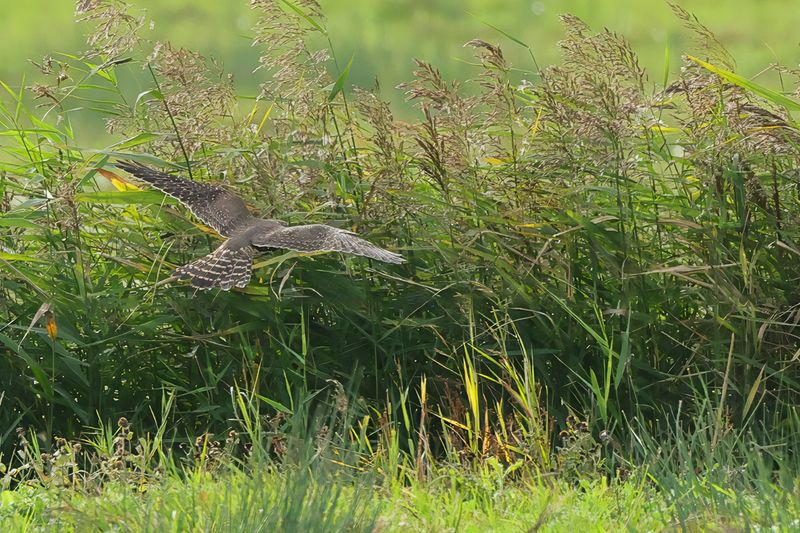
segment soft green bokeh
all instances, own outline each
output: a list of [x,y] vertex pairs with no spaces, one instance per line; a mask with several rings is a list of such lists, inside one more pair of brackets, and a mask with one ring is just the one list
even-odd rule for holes
[[[386,97],[399,104],[403,95],[392,87],[410,78],[415,57],[426,59],[440,67],[446,79],[470,77],[471,52],[461,46],[474,37],[502,44],[511,63],[523,70],[534,70],[527,51],[480,21],[487,21],[532,46],[541,67],[559,60],[557,43],[563,33],[558,15],[567,12],[578,15],[596,29],[606,27],[622,34],[632,42],[655,83],[662,82],[665,47],[669,45],[673,73],[680,65],[679,54],[692,49],[690,32],[683,29],[665,1],[657,0],[470,0],[459,2],[448,0],[322,0],[330,35],[341,63],[355,53],[350,82],[369,87],[377,76]],[[148,17],[155,22],[154,29],[144,33],[218,58],[236,77],[240,92],[255,93],[260,73],[252,74],[260,51],[249,46],[256,14],[245,0],[212,1],[208,0],[137,0],[134,5],[146,9]],[[796,67],[799,56],[795,0],[685,0],[680,3],[714,31],[737,60],[739,73],[752,77],[773,61]],[[74,52],[82,49],[87,26],[74,24],[74,7],[72,1],[32,0],[22,2],[3,0],[0,32],[6,45],[0,48],[0,79],[17,86],[23,74],[33,71],[28,61],[53,52]]]

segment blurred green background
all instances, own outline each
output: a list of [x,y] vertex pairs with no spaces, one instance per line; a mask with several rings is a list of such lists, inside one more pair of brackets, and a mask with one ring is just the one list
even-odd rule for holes
[[[501,44],[515,68],[534,70],[527,51],[481,21],[488,22],[532,46],[540,67],[559,61],[558,42],[563,33],[558,15],[569,12],[580,17],[596,29],[605,27],[625,35],[637,50],[655,85],[663,81],[665,48],[669,46],[671,71],[680,68],[680,53],[692,50],[692,33],[682,28],[666,1],[658,0],[337,0],[322,0],[327,26],[340,63],[356,54],[348,81],[361,86],[372,86],[375,76],[380,80],[384,97],[393,101],[400,117],[411,112],[396,85],[411,78],[414,57],[430,61],[440,68],[445,79],[466,79],[474,72],[468,63],[472,58],[472,51],[461,46],[474,37]],[[252,74],[260,51],[249,44],[256,15],[245,0],[137,0],[135,6],[144,10],[155,26],[144,34],[220,59],[235,78],[241,95],[255,95],[260,73]],[[800,54],[796,0],[684,0],[679,3],[712,29],[737,60],[739,73],[752,77],[774,61],[796,68]],[[0,34],[4,44],[0,49],[0,79],[12,86],[18,86],[25,72],[29,83],[36,70],[28,62],[50,53],[82,51],[88,27],[74,23],[74,3],[67,0],[1,0]]]

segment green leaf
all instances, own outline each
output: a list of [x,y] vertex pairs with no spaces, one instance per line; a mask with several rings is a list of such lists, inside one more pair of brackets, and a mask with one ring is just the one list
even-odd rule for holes
[[27,262],[46,263],[47,261],[39,258],[24,254],[18,254],[12,253],[0,252],[0,260],[11,261],[22,261]]
[[108,149],[104,150],[86,150],[88,153],[103,154],[115,159],[130,160],[140,162],[154,166],[170,168],[177,170],[184,171],[184,167],[166,161],[158,157],[144,153],[136,153]]
[[615,390],[619,388],[626,368],[630,360],[631,356],[630,330],[631,324],[631,313],[629,309],[628,314],[628,322],[626,330],[622,334],[621,348],[620,348],[618,361],[614,379],[614,386]]
[[21,358],[31,370],[34,378],[41,387],[44,394],[47,399],[52,399],[53,395],[52,383],[43,369],[26,351],[7,336],[0,334],[0,341],[10,352],[15,354]]
[[602,420],[606,422],[607,416],[607,404],[606,397],[603,393],[598,380],[596,374],[593,369],[590,369],[591,388],[598,406]]
[[0,220],[0,227],[25,228],[34,229],[38,229],[40,226],[33,222],[29,220],[24,218],[12,217],[2,217]]
[[126,149],[146,143],[161,137],[159,134],[145,132],[125,140],[119,142],[110,146],[109,149],[118,149],[116,150]]
[[79,193],[75,195],[75,200],[79,202],[105,204],[162,204],[160,203],[172,204],[176,203],[173,199],[157,191],[129,191],[111,192],[102,191],[98,192]]
[[151,89],[142,92],[138,95],[135,101],[134,106],[134,112],[138,107],[140,102],[143,98],[147,98],[151,97],[154,99],[163,101],[164,97],[160,91],[156,89]]
[[526,43],[518,38],[517,38],[495,25],[479,17],[472,13],[469,13],[471,16],[486,26],[491,28],[517,44],[531,51],[531,47]]
[[270,406],[283,413],[291,414],[293,411],[281,403],[277,401],[261,395],[257,394],[256,397]]
[[339,77],[334,84],[332,89],[328,97],[329,102],[333,101],[334,99],[342,90],[353,61],[355,55],[351,55],[351,56],[346,66]]
[[325,35],[327,35],[326,30],[317,22],[308,15],[300,8],[291,2],[287,0],[283,0],[283,3],[299,15],[316,29]]
[[86,387],[90,387],[90,383],[84,371],[84,368],[88,368],[89,364],[72,355],[60,342],[56,342],[54,345],[55,352],[59,354],[58,361],[58,365],[64,374],[70,374]]
[[782,94],[762,86],[732,72],[720,68],[692,56],[687,56],[688,58],[709,71],[738,86],[762,97],[776,104],[793,111],[800,111],[800,103],[787,97]]

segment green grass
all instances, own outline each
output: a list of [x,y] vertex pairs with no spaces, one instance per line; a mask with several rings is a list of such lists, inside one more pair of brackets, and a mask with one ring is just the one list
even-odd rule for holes
[[[6,494],[0,514],[4,531],[91,531],[121,528],[127,531],[194,531],[198,530],[251,531],[269,531],[284,527],[301,527],[305,531],[369,531],[448,530],[469,532],[492,531],[524,531],[539,523],[544,531],[595,531],[624,530],[647,531],[678,528],[680,523],[670,518],[669,508],[659,496],[640,491],[639,487],[625,485],[611,489],[596,483],[579,490],[569,487],[516,487],[505,490],[501,496],[482,495],[478,498],[452,491],[427,488],[408,489],[394,495],[373,494],[371,503],[361,516],[305,516],[301,522],[282,514],[279,504],[286,481],[277,476],[254,478],[241,475],[221,480],[210,480],[198,475],[189,481],[171,480],[142,494],[124,485],[111,485],[98,494],[87,495],[79,491],[44,491],[22,490]],[[719,514],[709,510],[699,509],[685,522],[689,530],[721,531],[740,528],[746,523],[759,523],[752,516]],[[351,489],[340,490],[339,497],[348,502],[359,496]],[[346,506],[334,508],[342,515],[351,511]],[[331,490],[323,485],[315,491]],[[793,523],[787,522],[785,530],[790,530]]]
[[[257,426],[246,430],[246,411],[241,411],[244,430],[228,433],[224,444],[205,437],[173,453],[159,434],[137,438],[126,421],[112,433],[101,432],[83,444],[60,442],[48,457],[29,443],[20,445],[17,452],[28,461],[19,467],[25,474],[8,473],[20,483],[12,490],[0,491],[0,527],[5,531],[123,531],[264,531],[283,530],[326,531],[403,531],[412,530],[491,531],[657,530],[718,531],[754,529],[793,530],[800,519],[800,501],[790,479],[777,483],[751,476],[751,468],[737,468],[729,461],[722,476],[716,468],[695,468],[680,475],[675,462],[663,471],[657,463],[641,467],[610,480],[578,453],[578,441],[587,437],[579,429],[553,458],[560,466],[546,474],[520,462],[508,465],[494,458],[470,465],[416,458],[389,448],[369,453],[358,452],[355,443],[330,430],[346,427],[348,416],[333,415],[315,420],[315,435],[306,437],[287,427],[263,435]],[[680,438],[670,443],[681,454],[691,454],[691,444]],[[759,463],[759,454],[750,449],[747,462]],[[290,421],[295,424],[306,416],[302,408]],[[728,436],[722,439],[723,448],[733,440]]]
[[697,531],[764,530],[791,531],[800,520],[800,501],[796,495],[765,484],[759,491],[740,491],[701,479],[665,487],[645,471],[633,473],[627,480],[610,482],[603,478],[567,483],[556,475],[530,478],[493,460],[474,470],[455,465],[437,467],[434,477],[427,481],[381,479],[374,471],[358,473],[320,462],[292,467],[279,467],[272,463],[249,462],[244,468],[224,459],[211,470],[201,464],[178,472],[169,469],[143,483],[135,472],[116,471],[104,484],[58,483],[21,485],[12,491],[0,492],[0,527],[5,531],[103,531],[121,529],[127,531],[271,531],[278,530],[337,531],[528,531],[532,529],[548,531],[671,530]]
[[[232,474],[217,480],[199,473],[187,479],[169,479],[142,492],[120,483],[108,485],[98,492],[86,493],[80,490],[26,489],[3,493],[0,521],[4,531],[81,531],[122,529],[126,531],[273,531],[277,528],[310,531],[372,531],[445,530],[470,532],[489,531],[524,531],[538,523],[550,531],[630,529],[643,531],[672,527],[667,505],[657,496],[641,490],[633,484],[610,488],[598,483],[589,484],[580,491],[564,485],[550,486],[510,487],[497,494],[486,491],[465,492],[461,487],[414,487],[391,491],[370,487],[368,498],[353,515],[350,505],[357,498],[364,498],[367,489],[343,488],[315,482],[298,493],[291,475],[257,475]],[[723,525],[729,519],[705,513],[695,519],[709,525]],[[336,492],[337,501],[330,496],[331,491]],[[325,514],[328,502],[334,506]]]

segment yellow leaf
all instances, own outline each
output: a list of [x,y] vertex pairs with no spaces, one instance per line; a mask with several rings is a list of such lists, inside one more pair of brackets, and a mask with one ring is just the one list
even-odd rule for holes
[[116,174],[110,171],[103,169],[97,169],[100,174],[108,179],[112,184],[118,191],[134,191],[141,190],[141,188],[131,183],[126,181]]
[[683,131],[681,128],[664,126],[658,125],[654,125],[650,127],[650,129],[664,133],[679,133]]
[[46,329],[49,336],[54,343],[58,335],[57,334],[58,330],[54,315],[51,310],[47,310],[44,314],[46,321]]
[[547,225],[550,223],[541,222],[539,223],[530,223],[518,224],[517,226],[521,228],[539,228]]

